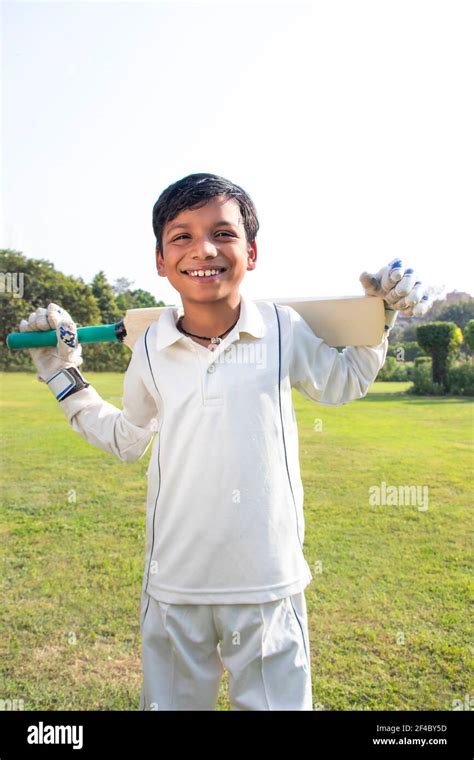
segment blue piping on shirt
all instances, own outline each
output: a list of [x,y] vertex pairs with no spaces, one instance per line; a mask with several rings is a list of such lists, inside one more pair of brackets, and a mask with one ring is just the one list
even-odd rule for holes
[[278,331],[278,351],[279,373],[278,391],[279,395],[279,403],[281,426],[285,459],[286,469],[294,506],[296,522],[296,526],[298,538],[301,549],[303,548],[299,532],[297,510],[288,464],[286,444],[283,420],[281,398],[281,338],[280,321],[279,319],[277,305],[273,304],[276,312]]
[[[145,593],[147,593],[151,562],[153,554],[155,535],[155,522],[157,502],[161,488],[161,476],[160,459],[161,435],[158,435],[158,450],[157,454],[158,462],[158,470],[159,484],[154,506],[152,529],[152,543],[147,572],[147,578],[145,588]],[[151,365],[147,343],[147,337],[150,327],[148,327],[144,336],[144,341],[147,358],[150,371],[153,382],[158,395],[160,395],[156,384]],[[150,599],[148,599],[146,608],[143,617],[144,622],[146,615],[150,601]]]

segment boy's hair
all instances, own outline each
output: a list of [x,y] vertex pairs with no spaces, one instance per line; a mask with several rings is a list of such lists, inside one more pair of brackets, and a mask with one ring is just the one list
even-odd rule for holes
[[186,209],[200,208],[216,196],[223,196],[234,199],[238,202],[248,243],[254,242],[259,228],[256,209],[251,198],[241,187],[222,177],[207,173],[195,173],[187,176],[167,187],[160,195],[153,208],[153,228],[156,239],[156,249],[163,253],[162,235],[165,224],[177,217],[180,212]]

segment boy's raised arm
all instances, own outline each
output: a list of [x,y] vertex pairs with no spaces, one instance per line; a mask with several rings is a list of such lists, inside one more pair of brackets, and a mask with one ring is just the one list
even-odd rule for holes
[[[20,330],[58,329],[58,345],[54,348],[31,349],[30,353],[38,370],[38,379],[43,380],[54,394],[73,430],[94,446],[114,455],[124,462],[136,461],[145,453],[157,429],[157,419],[160,412],[154,399],[143,381],[143,368],[147,367],[143,339],[137,340],[124,379],[123,410],[119,409],[102,398],[76,369],[82,362],[82,346],[77,342],[76,327],[69,314],[54,304],[50,304],[47,309],[39,309],[20,325]],[[69,389],[69,381],[78,387]]]
[[307,398],[325,405],[340,405],[365,396],[369,387],[384,364],[388,346],[388,339],[386,335],[378,346],[347,347],[340,353],[336,348],[328,346],[322,339],[317,336],[302,317],[292,307],[285,307],[289,312],[291,335],[291,344],[289,372],[291,385]]
[[385,304],[385,334],[380,344],[376,346],[346,347],[341,353],[335,348],[330,347],[314,334],[307,324],[295,310],[288,307],[291,326],[290,380],[292,386],[308,398],[326,405],[339,405],[364,396],[385,362],[388,346],[388,335],[399,312],[405,316],[423,316],[428,309],[429,297],[422,284],[416,277],[413,268],[404,269],[402,261],[396,258],[373,275],[364,271],[359,278],[367,295],[382,296]]

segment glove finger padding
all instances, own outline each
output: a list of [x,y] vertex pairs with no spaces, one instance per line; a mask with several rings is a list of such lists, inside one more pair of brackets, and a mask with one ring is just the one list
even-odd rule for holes
[[416,305],[418,303],[422,300],[424,293],[424,289],[422,283],[419,281],[417,281],[411,291],[402,299],[402,303],[401,308],[403,308]]
[[423,317],[429,309],[431,305],[430,300],[428,293],[424,292],[422,298],[416,303],[407,307],[407,309],[402,311],[402,315],[406,316]]
[[403,279],[403,265],[401,259],[395,258],[387,266],[382,268],[376,276],[381,283],[381,287],[384,293],[389,291]]
[[421,299],[413,308],[413,316],[418,317],[423,316],[427,312],[430,307],[430,297],[426,292]]
[[385,295],[385,300],[390,304],[395,304],[395,308],[398,308],[397,303],[410,293],[415,284],[416,278],[414,271],[412,268],[406,270],[403,276],[396,286],[391,288]]

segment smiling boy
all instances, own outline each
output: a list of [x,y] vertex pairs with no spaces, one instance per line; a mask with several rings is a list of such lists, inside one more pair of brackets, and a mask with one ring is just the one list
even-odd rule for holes
[[[170,283],[180,294],[185,314],[179,326],[205,336],[227,334],[239,317],[240,303],[239,287],[246,271],[255,269],[257,257],[256,241],[248,242],[238,202],[218,195],[199,208],[182,210],[173,221],[165,223],[164,230],[160,230],[160,206],[155,207],[154,226],[161,236],[160,246],[156,250],[157,271],[160,276],[167,277]],[[207,347],[210,339],[196,337],[196,342]],[[195,242],[196,237],[202,241],[197,251]]]
[[[54,304],[38,309],[19,329],[58,329],[58,348],[30,350],[40,374],[57,398],[73,429],[89,442],[127,462],[141,458],[154,438],[148,473],[145,558],[141,602],[143,684],[139,708],[147,710],[209,710],[215,707],[223,669],[228,669],[231,708],[239,710],[312,710],[308,624],[304,590],[313,578],[304,556],[303,488],[299,469],[298,438],[291,388],[318,403],[336,406],[364,396],[383,364],[387,349],[386,334],[379,346],[349,347],[341,353],[322,342],[292,307],[250,301],[239,289],[245,274],[256,267],[258,222],[254,204],[242,188],[214,174],[193,174],[173,184],[162,193],[153,209],[157,271],[179,292],[183,306],[167,308],[136,343],[125,378],[122,411],[102,399],[76,368],[83,362],[72,317]],[[380,292],[387,298],[387,333],[397,311],[403,307],[408,315],[422,299],[422,290],[411,269],[402,274],[399,260],[375,276],[365,275],[366,292]],[[76,385],[65,393],[61,383],[70,382],[71,373]],[[60,379],[64,368],[69,370],[68,379]]]

